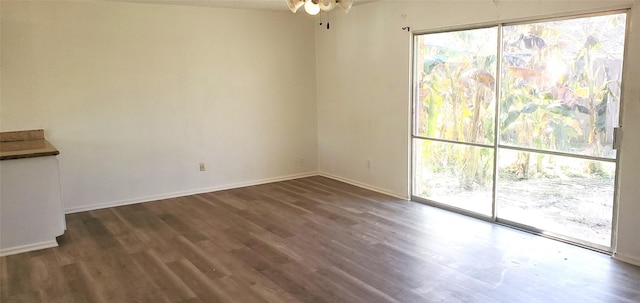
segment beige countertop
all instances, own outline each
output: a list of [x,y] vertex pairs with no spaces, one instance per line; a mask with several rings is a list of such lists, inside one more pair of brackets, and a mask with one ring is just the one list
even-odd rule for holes
[[58,155],[59,151],[44,138],[44,130],[30,130],[28,131],[2,132],[0,134],[0,160],[5,160],[27,158]]

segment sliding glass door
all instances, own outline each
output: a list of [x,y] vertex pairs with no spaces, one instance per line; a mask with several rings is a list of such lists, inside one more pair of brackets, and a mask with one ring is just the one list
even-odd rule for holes
[[604,250],[610,248],[617,156],[614,139],[619,120],[622,66],[627,13],[612,13],[601,15],[558,20],[416,35],[414,40],[415,86],[413,108],[413,185],[412,194],[415,199],[554,236]]
[[611,240],[616,162],[616,152],[613,148],[614,132],[619,120],[620,93],[626,22],[624,13],[592,17],[504,26],[502,44],[502,95],[501,100],[499,176],[496,201],[498,217],[525,225],[603,246],[609,246]]
[[415,41],[416,78],[417,86],[414,113],[413,148],[414,162],[413,194],[446,205],[488,216],[492,214],[492,188],[494,171],[495,111],[495,101],[497,53],[497,27],[416,36]]

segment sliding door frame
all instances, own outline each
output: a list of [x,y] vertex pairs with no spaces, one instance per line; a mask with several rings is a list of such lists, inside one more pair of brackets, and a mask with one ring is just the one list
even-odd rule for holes
[[[618,224],[619,183],[619,173],[620,169],[619,160],[621,145],[615,131],[613,141],[616,156],[614,159],[527,148],[500,144],[499,121],[500,107],[502,92],[502,45],[503,27],[506,26],[582,18],[618,14],[625,14],[625,31],[623,55],[623,62],[628,56],[628,49],[630,18],[630,7],[624,7],[592,12],[560,15],[544,18],[521,19],[516,21],[480,23],[461,26],[444,27],[431,30],[417,30],[411,32],[410,53],[411,90],[410,97],[410,164],[410,183],[410,200],[433,206],[485,221],[494,223],[538,235],[599,252],[610,254],[616,251]],[[609,247],[548,231],[521,223],[499,218],[497,206],[498,156],[500,149],[538,153],[561,156],[566,156],[580,159],[615,163],[615,169],[612,211],[611,241]],[[417,57],[416,36],[441,33],[490,28],[494,27],[497,31],[497,47],[494,128],[493,146],[471,142],[463,142],[415,135],[416,122],[415,118],[418,92],[415,61]],[[458,144],[493,149],[492,193],[491,206],[491,215],[488,216],[458,207],[413,195],[416,186],[415,171],[415,140],[428,140],[437,142]],[[622,124],[625,84],[624,62],[622,66],[617,128],[622,129]]]

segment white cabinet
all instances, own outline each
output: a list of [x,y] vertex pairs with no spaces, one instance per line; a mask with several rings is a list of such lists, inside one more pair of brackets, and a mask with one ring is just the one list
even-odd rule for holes
[[61,189],[58,160],[56,156],[44,156],[40,157],[6,160],[0,161],[0,256],[57,246],[56,237],[62,235],[65,229],[64,212],[61,197]]

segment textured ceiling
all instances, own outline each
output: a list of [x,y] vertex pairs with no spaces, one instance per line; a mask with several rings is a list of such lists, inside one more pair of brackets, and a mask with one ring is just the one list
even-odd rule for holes
[[[194,6],[211,7],[232,8],[255,9],[280,10],[288,10],[288,8],[285,0],[102,0],[106,1],[133,2],[142,3],[157,3],[164,4],[185,5]],[[370,2],[373,0],[354,0],[354,5],[361,4],[366,2]]]

